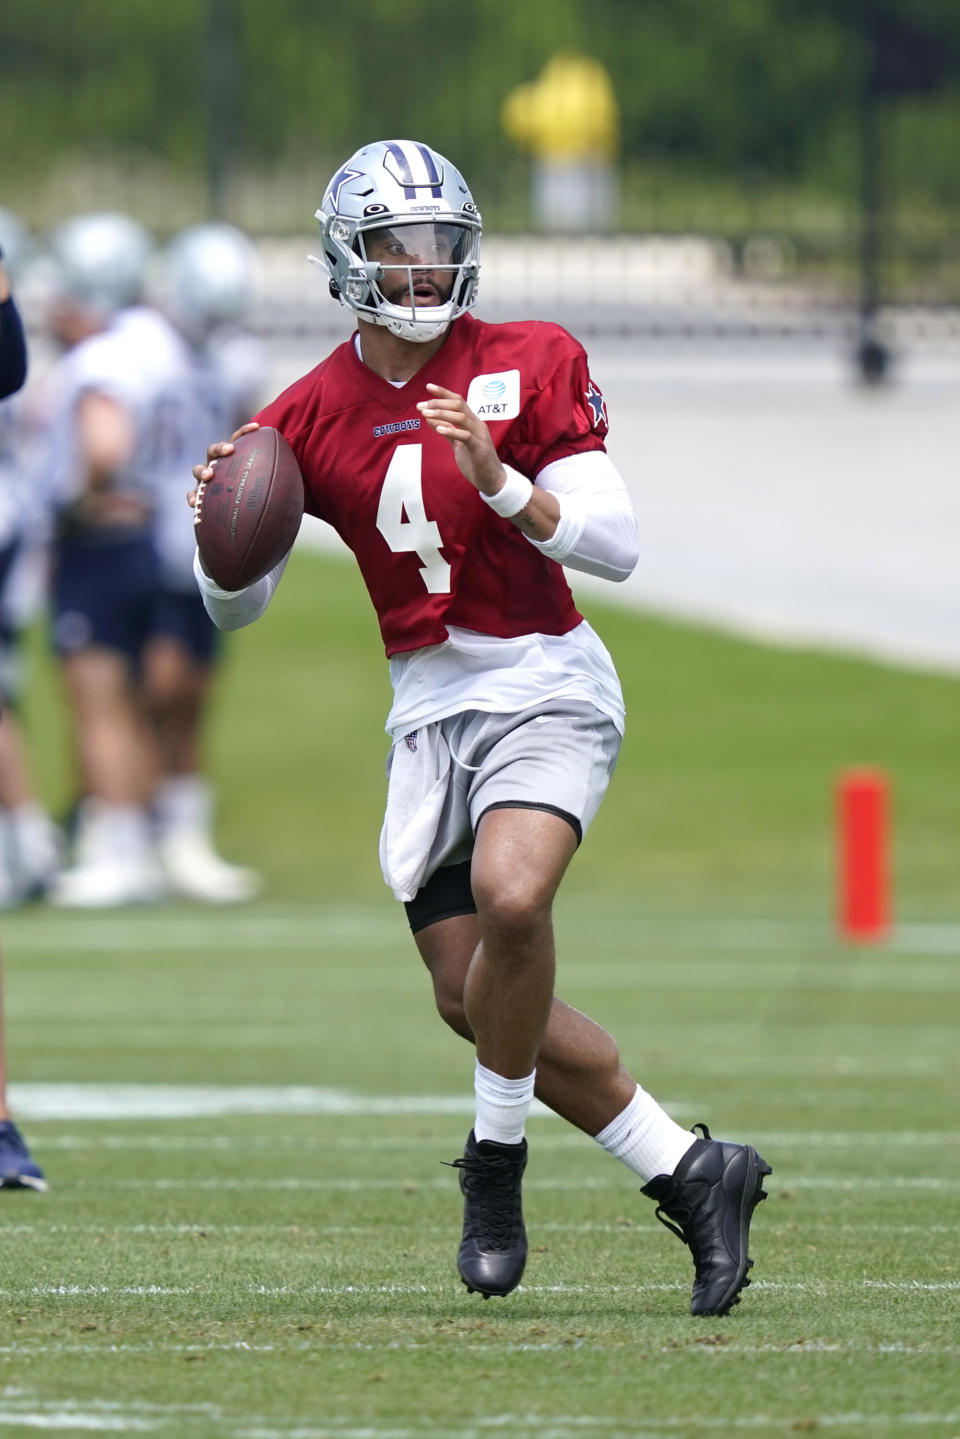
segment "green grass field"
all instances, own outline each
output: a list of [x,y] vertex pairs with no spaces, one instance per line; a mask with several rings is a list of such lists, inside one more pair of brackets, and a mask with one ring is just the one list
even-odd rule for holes
[[[683,1122],[756,1142],[776,1171],[753,1226],[754,1284],[728,1320],[689,1318],[690,1256],[657,1222],[634,1177],[552,1116],[532,1118],[526,1206],[532,1249],[524,1286],[503,1303],[466,1295],[453,1268],[461,1213],[452,1160],[470,1124],[472,1055],[434,1019],[425,975],[376,864],[388,684],[372,615],[349,564],[305,554],[292,564],[270,616],[232,642],[211,738],[225,852],[266,872],[267,899],[228,913],[176,905],[125,915],[76,916],[37,909],[4,916],[10,1066],[25,1131],[52,1184],[48,1195],[3,1194],[0,1430],[260,1439],[646,1439],[743,1434],[952,1439],[960,1434],[960,1144],[957,1125],[960,970],[960,688],[955,682],[842,659],[773,650],[616,611],[589,611],[621,668],[629,708],[629,735],[609,798],[570,873],[558,909],[561,994],[615,1031],[628,1064]],[[833,936],[832,783],[844,766],[870,763],[889,771],[896,803],[896,931],[883,947],[844,948]],[[29,716],[47,799],[60,804],[69,790],[51,674],[39,663]]]

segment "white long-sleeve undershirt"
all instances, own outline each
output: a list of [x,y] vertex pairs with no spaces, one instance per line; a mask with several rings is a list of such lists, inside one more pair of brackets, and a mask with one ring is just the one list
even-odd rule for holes
[[560,518],[554,535],[547,541],[528,540],[540,552],[567,567],[617,582],[623,581],[634,571],[639,555],[637,521],[623,478],[607,454],[601,450],[568,456],[547,466],[536,476],[536,485],[555,494],[560,508]]
[[[556,495],[561,512],[556,531],[548,541],[527,541],[542,553],[565,566],[617,582],[625,580],[635,568],[639,554],[637,521],[623,480],[610,458],[600,450],[569,456],[548,465],[538,474],[534,483]],[[235,630],[251,624],[265,612],[280,582],[289,554],[263,578],[241,591],[224,591],[203,571],[198,553],[194,561],[194,570],[206,610],[220,630]]]
[[265,612],[278,586],[289,559],[290,552],[266,575],[248,587],[235,591],[223,590],[203,571],[198,550],[194,557],[194,572],[207,613],[218,628],[224,631],[238,630],[254,622]]

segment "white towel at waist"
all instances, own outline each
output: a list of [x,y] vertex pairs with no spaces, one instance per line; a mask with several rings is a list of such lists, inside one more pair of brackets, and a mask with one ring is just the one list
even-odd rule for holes
[[420,888],[437,831],[448,786],[451,761],[449,748],[441,733],[440,721],[423,726],[397,741],[391,754],[387,803],[380,839],[380,861],[384,879],[398,900],[411,901]]

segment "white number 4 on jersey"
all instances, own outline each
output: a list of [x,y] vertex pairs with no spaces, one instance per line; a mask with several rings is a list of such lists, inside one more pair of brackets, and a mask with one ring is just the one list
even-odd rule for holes
[[404,444],[397,447],[390,461],[382,488],[377,515],[377,527],[393,553],[415,552],[423,563],[420,572],[428,594],[448,593],[450,589],[450,564],[441,557],[442,540],[437,523],[426,517],[422,491],[422,444]]

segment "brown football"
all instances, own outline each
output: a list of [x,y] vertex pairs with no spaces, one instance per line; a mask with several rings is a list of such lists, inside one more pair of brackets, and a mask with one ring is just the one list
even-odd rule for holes
[[291,547],[297,535],[304,511],[303,479],[295,455],[284,437],[275,428],[263,427],[235,440],[233,453],[217,460],[213,476],[198,487],[194,516],[195,536],[205,570],[222,589],[239,590],[255,582],[275,566]]

